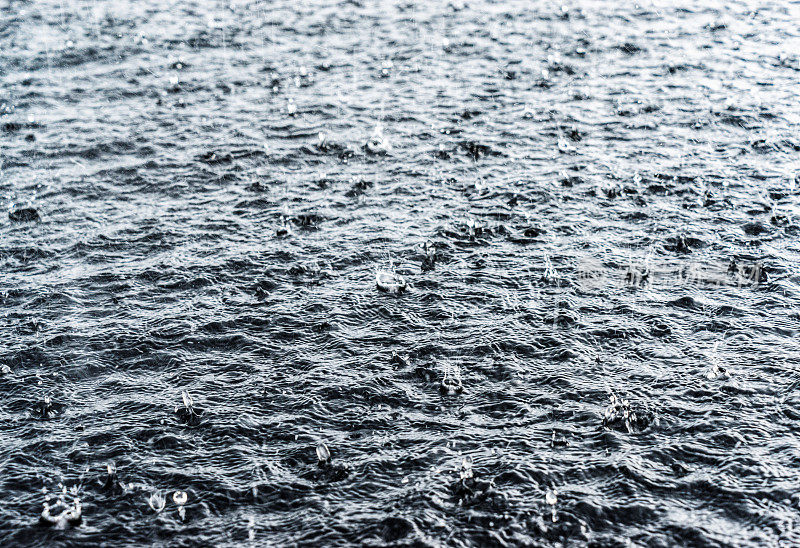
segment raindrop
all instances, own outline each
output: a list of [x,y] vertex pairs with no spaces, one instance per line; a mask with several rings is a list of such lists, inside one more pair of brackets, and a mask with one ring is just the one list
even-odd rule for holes
[[255,519],[253,516],[249,516],[248,519],[248,526],[247,524],[248,532],[248,537],[251,542],[255,539]]
[[375,279],[377,288],[382,291],[392,293],[399,294],[403,292],[407,289],[407,283],[404,277],[398,274],[394,271],[394,267],[390,263],[390,268],[386,270],[377,270]]
[[474,477],[473,465],[473,461],[471,457],[468,456],[463,458],[461,466],[460,476],[462,480],[466,479],[470,479]]
[[460,369],[457,365],[454,366],[449,363],[447,363],[444,368],[444,375],[441,382],[441,391],[450,396],[461,393],[463,390],[463,386]]
[[195,409],[193,399],[186,389],[181,392],[183,407],[176,407],[175,412],[179,419],[186,424],[195,425],[199,423],[200,417],[203,415],[202,410]]
[[[468,220],[466,225],[469,238],[473,240],[477,237],[483,234],[485,226],[478,221],[472,218]],[[476,190],[480,191],[480,182],[476,182],[475,186]]]
[[326,444],[322,442],[317,445],[316,449],[316,453],[320,464],[326,463],[330,460],[331,456],[330,451]]
[[384,135],[382,126],[378,125],[375,128],[372,134],[364,145],[364,149],[370,154],[379,155],[386,155],[391,149],[391,145]]
[[[43,509],[40,518],[41,522],[52,526],[56,529],[61,530],[65,529],[71,525],[76,525],[80,523],[82,519],[82,508],[80,499],[76,498],[72,504],[67,503],[62,495],[52,504],[46,501],[43,505]],[[64,487],[63,492],[67,491]]]
[[433,243],[429,241],[425,241],[420,247],[425,256],[424,256],[421,268],[423,272],[431,270],[435,268],[435,263],[437,258],[436,249]]
[[559,277],[557,272],[548,254],[544,254],[544,272],[542,278],[543,281],[550,283],[554,283],[558,282]]
[[182,394],[182,398],[184,406],[187,410],[192,410],[193,408],[193,400],[188,392],[189,391],[183,390],[181,396]]
[[117,475],[117,470],[116,466],[114,462],[110,462],[106,464],[107,475],[102,485],[102,488],[107,491],[118,491],[122,490]]
[[159,513],[164,510],[166,503],[166,497],[158,491],[154,491],[150,496],[148,500],[148,504],[154,512]]
[[181,506],[185,505],[188,499],[188,494],[183,491],[175,491],[173,494],[173,500],[176,505]]

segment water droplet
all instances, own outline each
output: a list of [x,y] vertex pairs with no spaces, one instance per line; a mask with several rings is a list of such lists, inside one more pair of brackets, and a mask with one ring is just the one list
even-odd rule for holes
[[188,499],[188,494],[183,491],[175,491],[173,494],[173,500],[176,505],[181,506],[185,505]]
[[148,503],[152,510],[159,514],[163,510],[166,504],[166,497],[161,494],[160,492],[156,491],[151,494],[148,500]]
[[388,140],[383,133],[383,129],[381,125],[377,125],[364,146],[364,148],[368,153],[378,155],[386,154],[390,151],[391,146]]
[[461,373],[459,365],[453,365],[448,362],[444,366],[444,375],[441,381],[441,391],[446,394],[451,396],[462,392],[463,388],[463,384],[461,378]]
[[319,443],[316,448],[316,452],[318,459],[320,463],[324,463],[331,459],[331,455],[329,449],[325,443]]
[[191,410],[193,407],[193,400],[188,392],[188,391],[185,390],[181,392],[183,403],[185,407],[187,410]]
[[249,516],[248,521],[248,537],[250,541],[253,541],[255,537],[255,519],[253,516]]
[[461,465],[461,469],[460,474],[461,479],[470,479],[474,477],[473,466],[473,461],[471,457],[468,456],[463,458]]
[[401,293],[406,289],[407,285],[406,281],[404,277],[392,271],[380,270],[376,272],[376,285],[379,290],[391,293]]

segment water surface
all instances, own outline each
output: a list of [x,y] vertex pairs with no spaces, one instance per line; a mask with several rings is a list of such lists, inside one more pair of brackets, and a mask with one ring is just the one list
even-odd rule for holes
[[[153,545],[188,546],[292,545],[537,546],[562,545],[735,546],[800,544],[799,346],[800,122],[800,6],[793,2],[415,2],[411,1],[211,2],[6,0],[0,7],[0,188],[5,212],[0,225],[0,545]],[[81,501],[81,524],[40,525],[42,506]],[[408,285],[400,294],[376,289],[376,270],[394,270]]]

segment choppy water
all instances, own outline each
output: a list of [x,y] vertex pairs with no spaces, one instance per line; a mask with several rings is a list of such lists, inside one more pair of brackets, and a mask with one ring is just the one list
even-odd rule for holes
[[[0,186],[5,212],[0,225],[0,545],[329,545],[622,545],[792,545],[800,542],[799,345],[800,123],[800,6],[795,2],[491,2],[384,2],[371,0],[297,2],[5,1],[0,7]],[[39,523],[45,502],[53,516],[81,500],[82,522]],[[376,270],[393,270],[408,286],[398,294],[376,289]]]

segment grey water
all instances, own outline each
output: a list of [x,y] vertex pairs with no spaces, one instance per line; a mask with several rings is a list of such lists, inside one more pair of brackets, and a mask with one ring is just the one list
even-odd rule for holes
[[800,305],[800,3],[787,1],[668,1],[318,0],[308,1],[0,0],[0,520],[1,546],[787,546],[800,544]]

